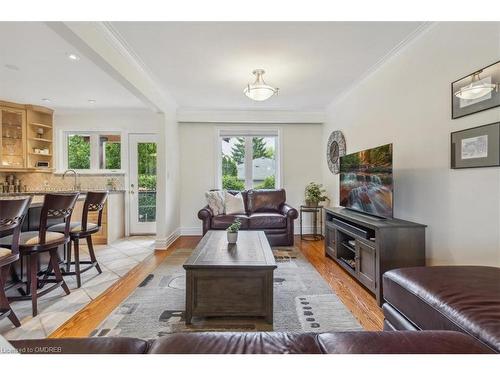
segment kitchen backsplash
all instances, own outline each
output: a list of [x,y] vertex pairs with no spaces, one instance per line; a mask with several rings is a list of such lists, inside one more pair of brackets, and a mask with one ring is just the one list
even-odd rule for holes
[[[71,172],[63,180],[62,175],[57,174],[20,172],[14,173],[0,172],[0,183],[5,184],[7,176],[13,174],[16,178],[20,180],[20,184],[22,191],[26,185],[26,191],[52,191],[69,190],[73,189],[74,183],[74,176]],[[77,182],[80,186],[80,190],[100,190],[109,189],[111,183],[114,190],[124,190],[124,175],[78,175]],[[1,188],[0,193],[2,193]]]

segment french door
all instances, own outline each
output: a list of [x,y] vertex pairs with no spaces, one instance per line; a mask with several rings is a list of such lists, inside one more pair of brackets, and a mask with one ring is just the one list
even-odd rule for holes
[[129,184],[129,204],[130,234],[156,234],[157,170],[157,136],[153,134],[129,134]]

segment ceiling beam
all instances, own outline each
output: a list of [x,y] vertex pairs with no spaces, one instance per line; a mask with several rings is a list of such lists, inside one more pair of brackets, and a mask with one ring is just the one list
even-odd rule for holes
[[154,111],[160,113],[176,111],[177,105],[173,97],[165,88],[160,86],[154,76],[140,59],[114,29],[108,23],[100,22],[47,22],[46,24],[60,36],[71,44],[103,70]]

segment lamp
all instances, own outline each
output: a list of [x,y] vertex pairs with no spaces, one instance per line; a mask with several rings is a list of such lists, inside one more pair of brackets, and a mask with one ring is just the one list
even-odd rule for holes
[[497,88],[496,84],[481,82],[480,74],[483,70],[473,73],[472,79],[470,84],[461,88],[456,93],[455,91],[455,96],[461,99],[470,100],[477,99],[482,97],[490,93]]
[[255,82],[246,86],[244,90],[244,94],[251,99],[257,101],[264,101],[268,99],[272,96],[278,93],[279,89],[273,87],[266,84],[262,77],[265,72],[263,69],[257,69],[252,72],[256,77]]

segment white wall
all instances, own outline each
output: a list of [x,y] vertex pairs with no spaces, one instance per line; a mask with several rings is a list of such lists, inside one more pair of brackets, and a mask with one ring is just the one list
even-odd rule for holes
[[[180,128],[180,170],[181,192],[181,208],[180,215],[182,234],[201,234],[201,222],[197,217],[198,210],[206,205],[204,194],[207,190],[217,187],[215,179],[216,174],[216,134],[217,128],[266,128],[266,126],[250,124],[232,124],[218,125],[210,123],[181,123]],[[323,135],[322,126],[318,124],[291,124],[271,125],[266,125],[272,129],[281,128],[282,166],[282,182],[287,194],[287,202],[297,208],[304,202],[304,188],[310,181],[321,181],[322,177],[321,168],[321,160],[323,156],[323,152],[321,148]],[[310,225],[308,220],[305,225]]]
[[[500,23],[438,23],[404,47],[398,53],[328,110],[323,140],[323,150],[331,131],[339,129],[345,133],[348,153],[388,143],[394,144],[395,216],[401,218],[427,224],[427,264],[457,264],[500,265],[500,167],[457,170],[450,169],[450,132],[495,122],[500,120],[500,107],[451,121],[450,96],[450,86],[451,82],[500,59]],[[323,161],[323,177],[330,193],[335,194],[338,202],[338,176],[333,176]]]

